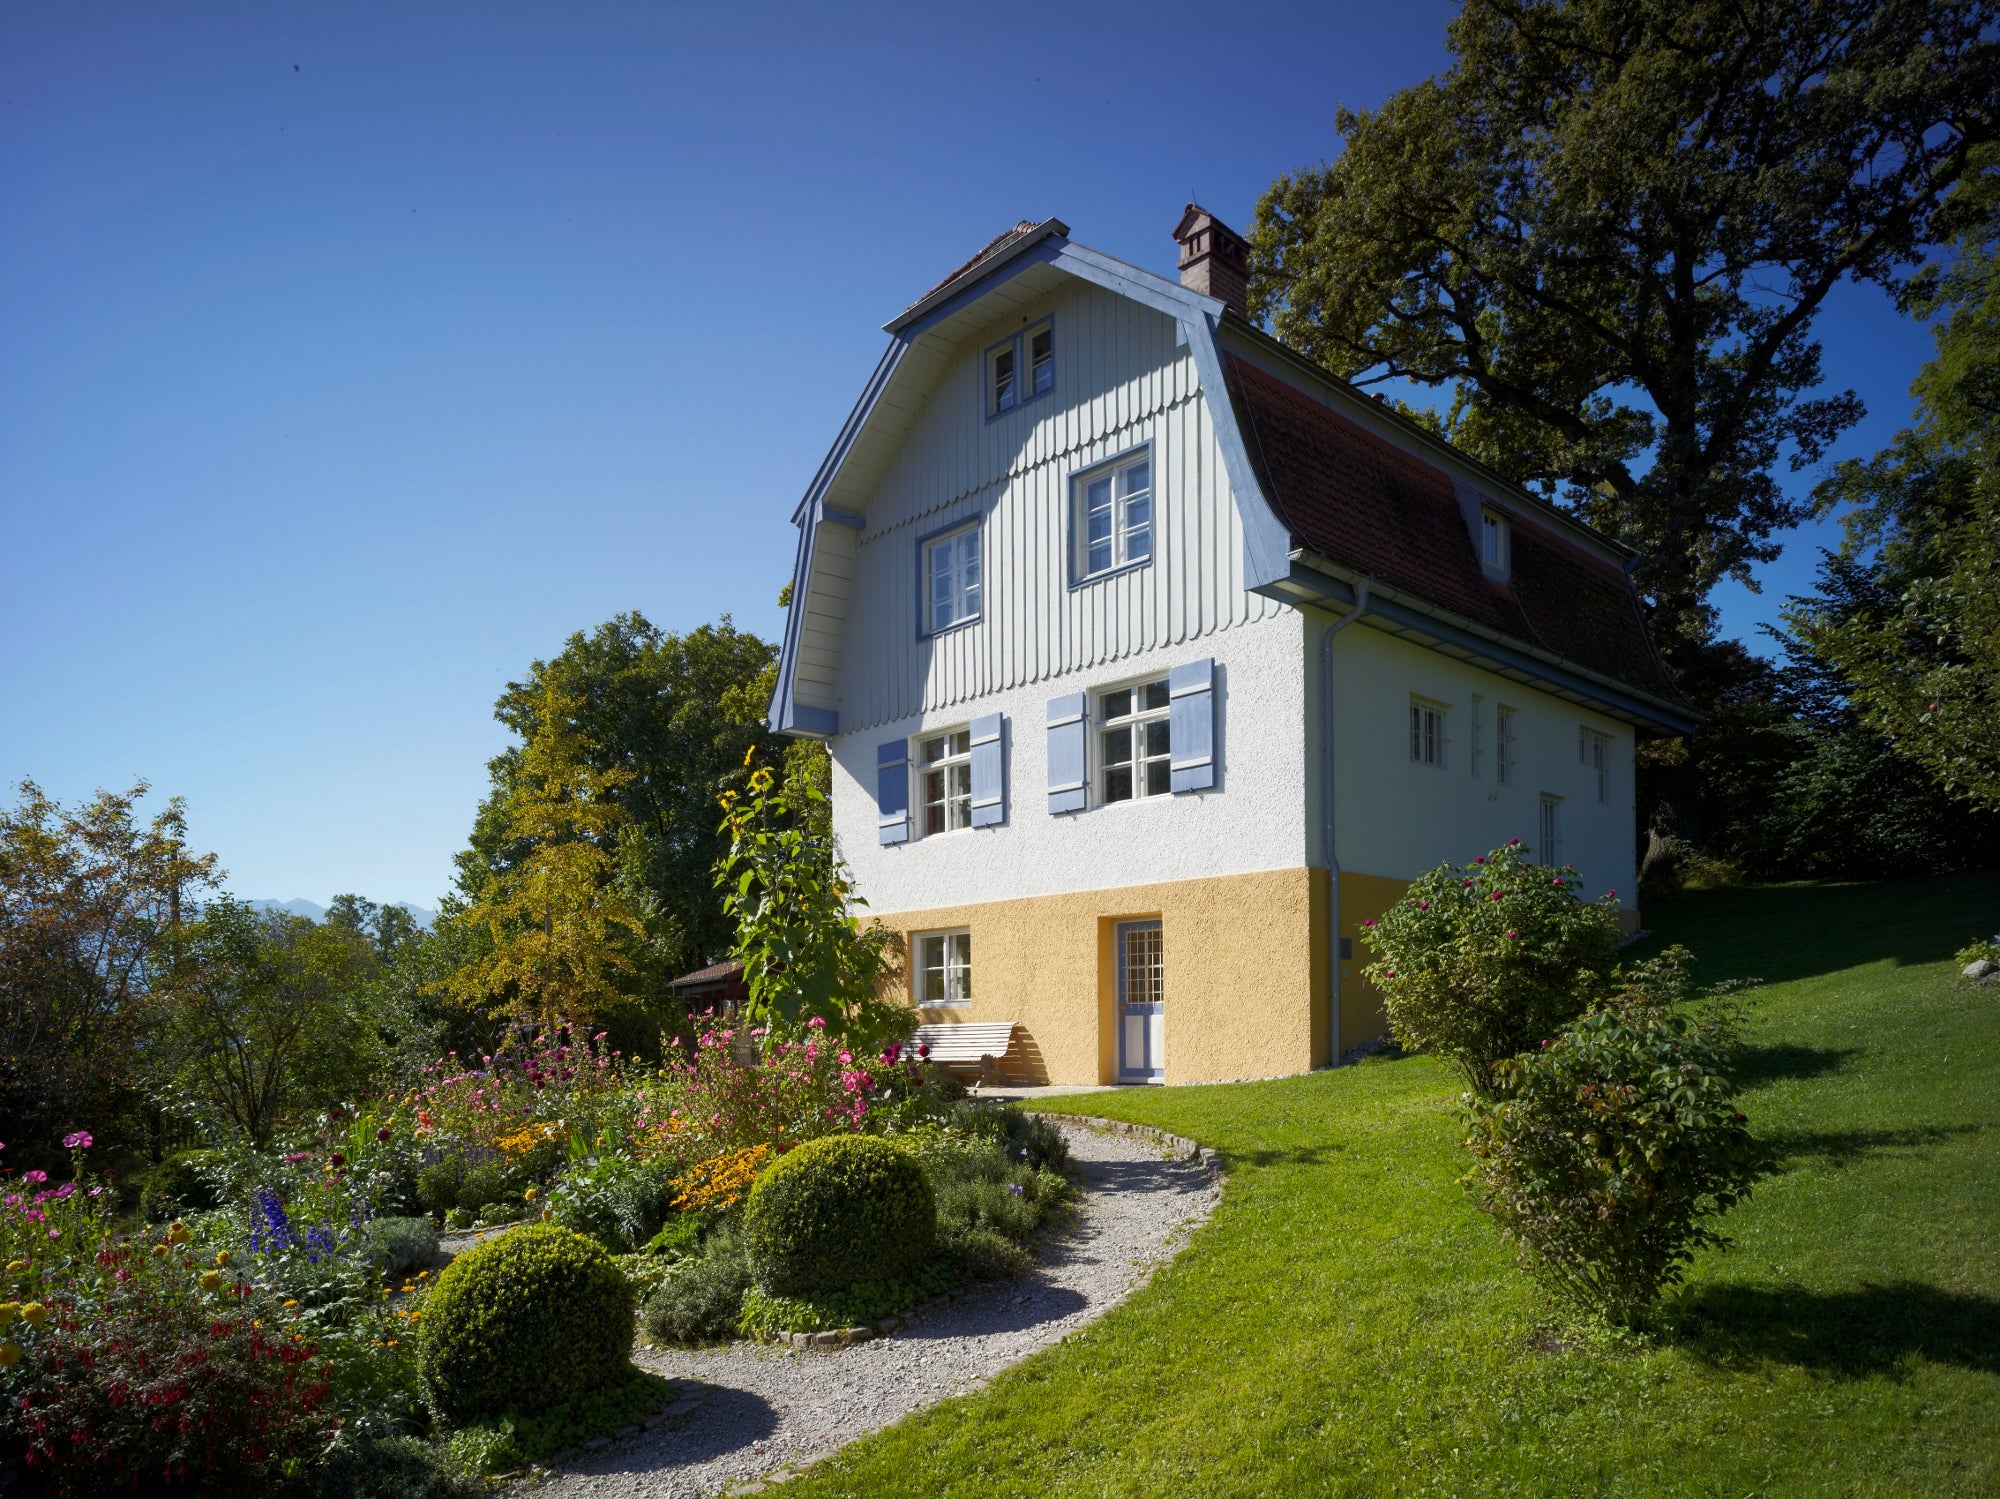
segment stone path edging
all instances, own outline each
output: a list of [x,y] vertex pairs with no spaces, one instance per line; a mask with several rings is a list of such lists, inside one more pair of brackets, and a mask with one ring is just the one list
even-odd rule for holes
[[1084,1128],[1125,1138],[1147,1140],[1165,1147],[1173,1159],[1199,1163],[1204,1169],[1217,1176],[1226,1175],[1226,1165],[1221,1153],[1186,1137],[1179,1136],[1153,1126],[1089,1115],[1080,1115],[1037,1109],[1023,1110],[1061,1125]]

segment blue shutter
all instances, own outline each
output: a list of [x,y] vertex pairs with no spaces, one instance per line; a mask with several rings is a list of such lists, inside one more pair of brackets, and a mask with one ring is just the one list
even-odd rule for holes
[[1215,719],[1212,658],[1204,658],[1173,667],[1169,673],[1171,769],[1171,790],[1175,793],[1207,789],[1215,785]]
[[899,844],[909,839],[909,808],[908,739],[899,738],[878,745],[877,797],[878,803],[878,842],[883,845]]
[[1050,700],[1047,707],[1048,812],[1058,814],[1083,810],[1087,803],[1086,766],[1086,700],[1084,694],[1077,693]]
[[980,827],[1002,824],[1006,817],[1003,727],[1003,715],[993,714],[974,719],[970,725],[971,783],[971,826]]

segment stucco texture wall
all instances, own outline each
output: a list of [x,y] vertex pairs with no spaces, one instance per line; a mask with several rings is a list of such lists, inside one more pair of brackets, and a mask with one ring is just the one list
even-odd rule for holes
[[1122,920],[1159,919],[1163,936],[1166,1083],[1222,1081],[1302,1072],[1328,1059],[1324,870],[1296,868],[927,909],[877,916],[909,940],[926,931],[963,928],[971,934],[972,998],[969,1005],[921,1009],[924,1022],[1016,1022],[1023,1028],[1002,1068],[1018,1081],[1075,1084],[1111,1083],[1117,1080],[1114,931]]

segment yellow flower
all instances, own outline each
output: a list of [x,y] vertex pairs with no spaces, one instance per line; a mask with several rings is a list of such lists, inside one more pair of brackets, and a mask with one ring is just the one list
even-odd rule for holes
[[231,1251],[227,1249],[221,1249],[216,1252],[213,1263],[219,1268],[226,1268],[231,1262]]
[[180,1244],[186,1242],[189,1236],[189,1232],[184,1222],[175,1220],[170,1226],[167,1233],[167,1243],[172,1244]]
[[10,1367],[19,1362],[23,1355],[23,1350],[11,1340],[0,1342],[0,1368]]
[[755,746],[753,743],[746,751],[743,764],[746,768],[750,765],[754,757],[755,751]]
[[290,1308],[294,1307],[299,1303],[294,1299],[287,1299],[281,1304],[285,1308]]
[[157,1258],[164,1258],[169,1253],[169,1249],[167,1245],[163,1243],[152,1246],[151,1251],[152,1255]]
[[223,1281],[220,1273],[214,1270],[210,1270],[203,1273],[198,1280],[203,1290],[212,1292],[218,1289]]
[[537,1194],[537,1189],[531,1185],[524,1190],[524,1201],[532,1202],[535,1198]]
[[771,772],[766,768],[759,768],[750,779],[750,786],[754,791],[763,792],[768,790],[774,782]]
[[7,1264],[7,1274],[17,1274],[23,1272],[28,1268],[28,1261],[20,1259],[16,1259]]
[[9,1325],[19,1318],[21,1310],[21,1304],[17,1301],[0,1302],[0,1326]]
[[20,1313],[22,1320],[31,1325],[40,1325],[48,1319],[49,1311],[45,1305],[37,1301],[31,1301],[22,1305]]

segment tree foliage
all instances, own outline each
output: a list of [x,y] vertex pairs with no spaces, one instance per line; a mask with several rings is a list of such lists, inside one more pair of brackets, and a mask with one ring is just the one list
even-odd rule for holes
[[762,725],[775,668],[773,647],[753,634],[738,630],[728,618],[681,634],[661,630],[635,611],[570,638],[554,660],[534,662],[525,680],[508,684],[494,713],[522,742],[491,762],[492,789],[479,810],[469,848],[459,856],[459,886],[465,899],[478,898],[492,876],[510,871],[528,857],[532,841],[510,825],[509,800],[527,772],[523,748],[541,729],[548,685],[557,681],[570,707],[573,752],[580,770],[614,777],[605,783],[607,799],[625,813],[616,833],[582,834],[615,859],[628,904],[648,925],[648,947],[625,986],[640,991],[728,950],[733,933],[712,883],[712,870],[727,845],[715,822],[715,794],[751,749],[775,761],[785,744]]
[[1340,157],[1278,179],[1260,202],[1253,233],[1251,305],[1283,339],[1346,378],[1451,387],[1450,438],[1506,476],[1564,498],[1589,521],[1641,551],[1639,583],[1670,661],[1711,632],[1710,589],[1776,554],[1778,533],[1807,514],[1772,475],[1779,458],[1807,467],[1861,414],[1852,392],[1820,396],[1820,350],[1810,331],[1825,298],[1844,280],[1876,282],[1898,296],[1933,235],[1938,205],[1978,146],[1995,138],[1995,6],[1979,0],[1466,0],[1449,26],[1452,66],[1370,111],[1339,111]]
[[1989,150],[1947,207],[1963,226],[1954,256],[1919,284],[1916,306],[1935,319],[1937,355],[1917,377],[1918,421],[1872,459],[1844,461],[1816,492],[1824,508],[1845,507],[1843,544],[1823,561],[1816,598],[1794,601],[1787,619],[1811,650],[1838,672],[1858,718],[1948,791],[2000,813],[2000,153]]

